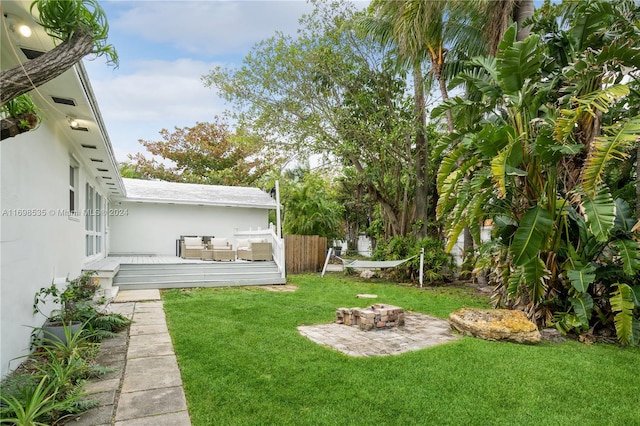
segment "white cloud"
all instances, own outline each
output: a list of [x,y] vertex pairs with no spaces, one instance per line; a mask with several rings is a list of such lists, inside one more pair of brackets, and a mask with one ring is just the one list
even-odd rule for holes
[[217,64],[189,59],[181,59],[173,62],[158,60],[142,61],[130,66],[134,71],[127,74],[109,70],[101,63],[88,63],[86,67],[91,77],[92,85],[118,160],[125,160],[127,154],[143,150],[137,139],[158,140],[158,133],[162,128],[187,127],[199,122],[212,122],[214,116],[223,114],[225,106],[212,90],[203,85],[200,78]]
[[246,51],[258,41],[268,38],[277,30],[293,34],[297,30],[299,17],[304,13],[310,13],[312,6],[303,1],[157,1],[155,2],[129,2],[133,6],[110,20],[111,31],[118,31],[156,43],[163,43],[190,53],[209,55],[217,55],[234,53],[240,50]]

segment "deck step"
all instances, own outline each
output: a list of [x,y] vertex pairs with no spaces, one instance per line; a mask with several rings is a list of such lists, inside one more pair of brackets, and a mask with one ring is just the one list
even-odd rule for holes
[[265,262],[229,262],[158,264],[121,264],[120,269],[113,282],[114,286],[119,286],[121,290],[146,289],[160,289],[198,287],[213,287],[255,285],[286,284],[286,279],[282,277],[274,261]]

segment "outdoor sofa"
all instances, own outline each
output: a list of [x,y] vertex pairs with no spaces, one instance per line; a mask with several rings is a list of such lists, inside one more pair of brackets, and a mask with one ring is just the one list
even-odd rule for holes
[[206,247],[203,241],[202,237],[184,237],[180,243],[181,247],[180,253],[182,258],[187,259],[200,259],[202,256],[202,252]]
[[213,251],[213,260],[220,261],[235,261],[235,253],[232,244],[225,238],[211,238],[209,245],[209,249]]
[[237,247],[237,257],[242,260],[259,261],[265,261],[272,260],[272,244],[265,239],[259,238],[252,238],[248,239],[236,239]]

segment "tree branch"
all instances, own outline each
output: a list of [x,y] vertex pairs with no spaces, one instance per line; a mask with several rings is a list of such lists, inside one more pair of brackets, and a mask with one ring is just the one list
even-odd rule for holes
[[94,47],[94,41],[90,33],[83,32],[76,32],[68,41],[64,41],[60,45],[36,58],[9,69],[0,72],[0,106],[17,97],[59,76],[92,51]]

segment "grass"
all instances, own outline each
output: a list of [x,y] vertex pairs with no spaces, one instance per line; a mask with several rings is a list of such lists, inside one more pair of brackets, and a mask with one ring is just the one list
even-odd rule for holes
[[359,293],[378,294],[376,301],[443,318],[460,307],[488,307],[488,301],[469,290],[445,287],[420,289],[385,283],[364,283],[333,274],[322,279],[314,275],[289,276],[290,283],[300,286],[295,293],[279,293],[253,288],[198,289],[167,291],[163,296],[170,331],[180,367],[193,425],[354,425],[359,424],[404,425],[444,424],[451,425],[511,425],[515,424],[564,425],[640,424],[640,403],[638,399],[638,369],[640,365],[640,348],[622,348],[599,344],[587,346],[573,341],[558,344],[544,343],[534,346],[492,342],[466,337],[455,342],[395,356],[364,358],[353,358],[312,342],[298,333],[296,326],[333,322],[337,307],[366,306],[374,301],[354,298]]

